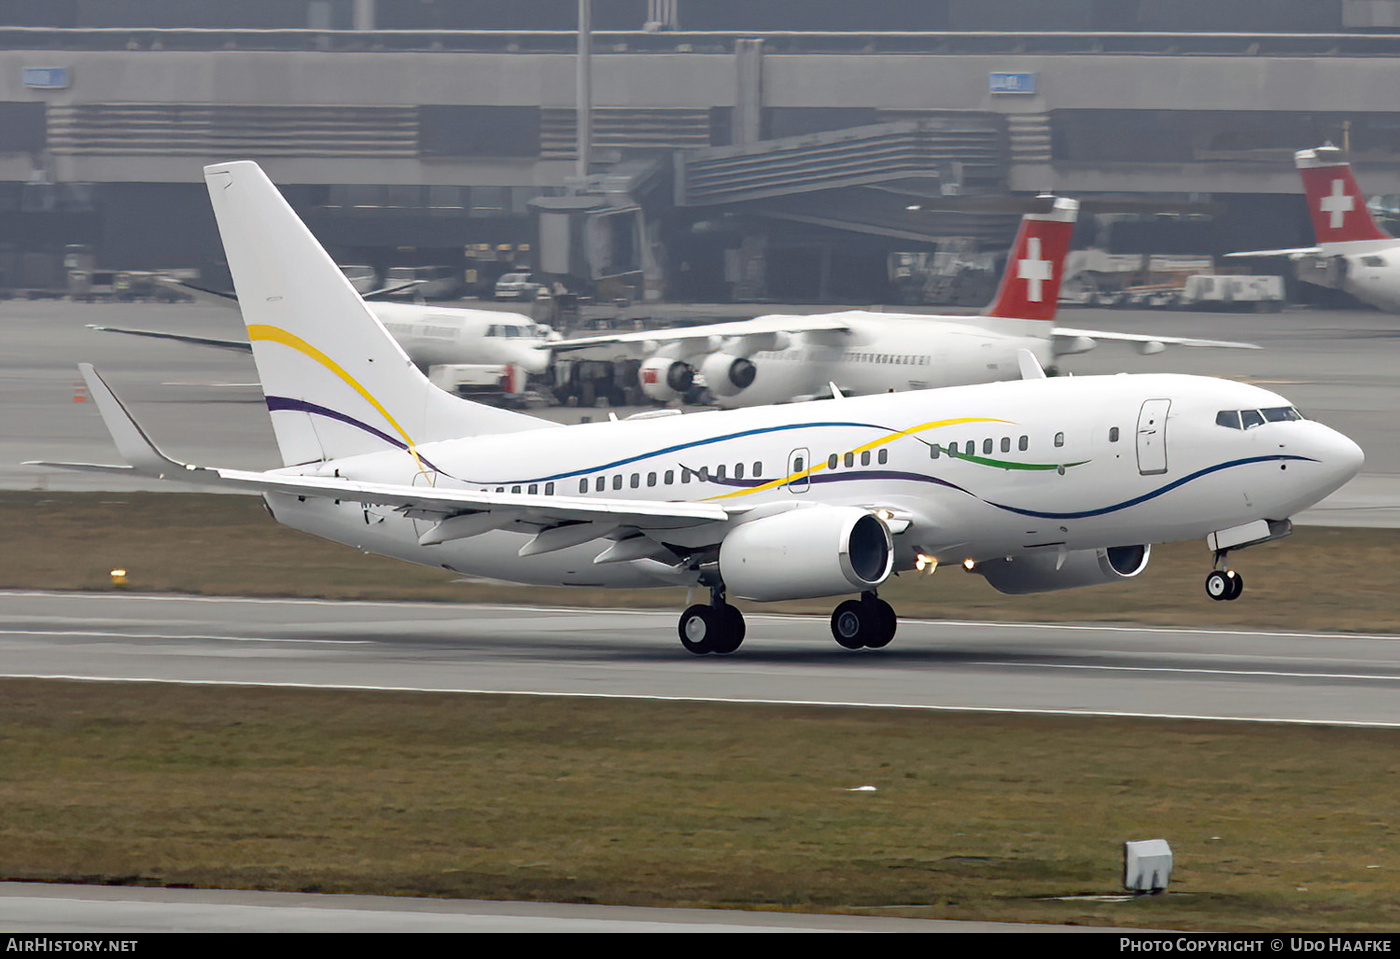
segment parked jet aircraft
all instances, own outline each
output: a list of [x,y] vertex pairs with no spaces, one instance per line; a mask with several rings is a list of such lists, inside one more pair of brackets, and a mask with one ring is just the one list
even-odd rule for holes
[[666,403],[688,393],[700,373],[716,405],[723,407],[756,406],[828,394],[832,383],[844,394],[863,394],[989,382],[1017,376],[1019,351],[1030,350],[1044,366],[1058,356],[1088,351],[1101,339],[1131,343],[1144,353],[1157,353],[1167,346],[1258,348],[1248,343],[1070,329],[1053,326],[1063,268],[1079,206],[1072,198],[1043,197],[1047,210],[1025,214],[994,301],[981,316],[938,316],[850,311],[807,316],[768,315],[749,320],[683,328],[583,337],[553,345],[556,352],[624,344],[648,354],[638,371],[642,389],[652,399]]
[[895,635],[896,614],[876,593],[893,573],[958,563],[1008,594],[1117,582],[1142,572],[1154,543],[1205,536],[1217,559],[1205,585],[1213,599],[1235,599],[1243,581],[1223,565],[1229,551],[1287,534],[1290,517],[1355,476],[1364,456],[1350,439],[1302,416],[1281,396],[1254,386],[1203,377],[1161,374],[1047,379],[1029,349],[1020,355],[1023,380],[734,411],[644,413],[644,417],[566,427],[464,400],[432,388],[365,305],[255,163],[244,161],[206,167],[205,174],[285,468],[258,472],[180,464],[158,450],[91,366],[81,367],[93,398],[129,467],[43,464],[130,472],[261,493],[278,522],[362,549],[444,569],[522,583],[587,587],[694,586],[709,589],[710,601],[686,608],[677,627],[683,647],[696,654],[733,652],[745,637],[744,619],[727,597],[759,601],[854,594],[832,614],[832,634],[843,648],[884,647]]
[[1295,155],[1318,245],[1311,247],[1237,252],[1226,255],[1232,257],[1287,256],[1296,263],[1299,280],[1341,290],[1374,307],[1389,312],[1400,312],[1400,242],[1379,228],[1372,217],[1364,197],[1341,150],[1329,144],[1315,149],[1298,151]]
[[[550,361],[549,347],[559,336],[523,314],[387,301],[365,302],[417,366],[445,387],[454,382],[451,372],[465,368],[496,367],[491,383],[508,376],[507,392],[521,392],[527,374],[544,372]],[[94,330],[163,339],[242,352],[252,352],[251,343],[246,339],[217,338],[169,332],[91,325]],[[182,288],[196,293],[202,299],[238,308],[238,298],[181,284]]]

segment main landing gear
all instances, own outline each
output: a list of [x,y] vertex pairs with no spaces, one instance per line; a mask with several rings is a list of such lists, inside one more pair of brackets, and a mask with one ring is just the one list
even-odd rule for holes
[[882,648],[891,642],[897,627],[897,617],[891,605],[881,599],[872,591],[862,593],[860,600],[849,600],[840,604],[833,613],[831,619],[832,634],[838,644],[847,649]]
[[725,602],[723,589],[711,587],[711,604],[697,604],[691,606],[681,615],[678,626],[679,638],[684,648],[695,655],[716,654],[729,654],[735,652],[743,642],[746,630],[743,616],[737,608]]
[[[681,616],[678,625],[679,638],[684,648],[694,655],[727,654],[735,652],[743,642],[746,630],[744,619],[739,610],[725,601],[723,588],[711,587],[711,603],[691,605]],[[847,649],[884,648],[893,639],[897,626],[897,617],[892,607],[870,590],[862,594],[860,599],[845,601],[838,606],[831,617],[832,633],[838,644]]]
[[1224,565],[1226,550],[1215,553],[1215,568],[1207,576],[1204,584],[1207,595],[1214,601],[1233,601],[1241,595],[1244,587],[1244,580],[1235,570],[1219,568]]

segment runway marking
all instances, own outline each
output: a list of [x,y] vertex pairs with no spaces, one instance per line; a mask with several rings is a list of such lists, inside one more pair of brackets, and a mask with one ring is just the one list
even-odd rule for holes
[[1133,672],[1218,675],[1229,676],[1283,678],[1364,680],[1388,682],[1400,682],[1400,675],[1292,672],[1261,670],[1234,670],[1188,667],[1152,667],[1082,664],[1031,663],[1008,662],[974,662],[967,664],[976,666],[1044,669],[1089,670]]
[[195,640],[268,643],[354,645],[373,645],[373,640],[311,639],[300,638],[250,637],[225,635],[148,633],[87,630],[0,629],[0,635],[8,635],[42,637],[83,637],[133,639],[179,640]]
[[1375,721],[1332,719],[1311,719],[1141,712],[1109,710],[1002,707],[896,703],[867,703],[843,701],[684,696],[525,690],[513,690],[344,684],[280,683],[240,681],[179,680],[144,677],[95,677],[60,674],[0,674],[2,678],[112,683],[148,683],[176,685],[379,692],[445,693],[460,695],[518,696],[543,698],[595,699],[632,701],[847,708],[1022,715],[1052,715],[1072,717],[1145,719],[1259,723],[1312,726],[1338,726],[1364,728],[1400,728],[1400,721]]

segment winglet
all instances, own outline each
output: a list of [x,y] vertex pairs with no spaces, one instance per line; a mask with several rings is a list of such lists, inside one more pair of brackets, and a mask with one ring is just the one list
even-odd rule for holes
[[1016,353],[1022,380],[1046,379],[1047,374],[1034,354],[1029,349],[1019,349]]
[[79,364],[80,372],[109,432],[123,457],[138,474],[162,478],[169,473],[182,473],[192,468],[171,459],[161,452],[143,431],[119,399],[90,363]]

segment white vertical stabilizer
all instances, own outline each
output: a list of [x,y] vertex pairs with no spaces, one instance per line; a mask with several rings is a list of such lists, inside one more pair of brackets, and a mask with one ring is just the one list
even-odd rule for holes
[[255,162],[243,161],[205,166],[205,178],[283,460],[288,466],[399,448],[411,455],[418,444],[467,436],[519,431],[553,425],[529,416],[466,401],[437,389],[422,375],[363,302],[358,293]]

